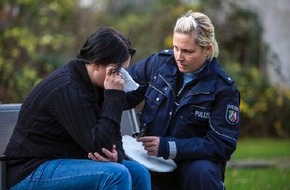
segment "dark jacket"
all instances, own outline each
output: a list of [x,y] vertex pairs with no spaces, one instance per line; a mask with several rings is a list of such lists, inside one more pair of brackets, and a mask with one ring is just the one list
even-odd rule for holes
[[48,153],[48,155],[44,155],[37,150],[25,147],[21,144],[17,143],[14,132],[4,154],[8,157],[8,187],[12,186],[26,177],[40,165],[49,159],[62,158],[72,158],[87,159],[88,152],[101,152],[101,148],[112,149],[113,144],[116,144],[119,157],[119,162],[123,161],[124,154],[121,143],[120,125],[121,117],[126,97],[126,92],[118,90],[104,90],[93,87],[83,62],[74,60],[56,70],[49,75],[34,88],[24,102],[21,108],[15,129],[31,142],[41,149]]
[[228,160],[236,148],[239,131],[239,104],[240,98],[238,90],[234,85],[234,81],[223,71],[215,58],[211,61],[207,61],[205,67],[197,74],[196,78],[182,88],[182,77],[177,67],[174,59],[172,50],[164,50],[161,52],[153,55],[132,66],[129,71],[133,78],[140,84],[140,88],[136,91],[128,94],[128,103],[130,107],[139,103],[144,99],[145,101],[144,106],[139,115],[141,131],[142,127],[146,131],[146,135],[160,136],[160,143],[158,155],[167,158],[173,158],[177,161],[199,159],[204,159],[222,162]]

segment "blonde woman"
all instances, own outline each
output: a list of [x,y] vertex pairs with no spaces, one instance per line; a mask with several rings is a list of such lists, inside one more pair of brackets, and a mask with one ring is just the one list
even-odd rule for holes
[[224,177],[225,165],[236,148],[240,128],[239,113],[240,96],[232,78],[220,67],[217,59],[219,52],[218,45],[215,38],[214,28],[209,17],[202,13],[189,11],[176,21],[173,33],[173,49],[166,49],[152,55],[135,64],[129,70],[129,74],[141,85],[138,89],[127,95],[129,107],[133,107],[144,100],[144,106],[139,115],[141,131],[145,134],[138,139],[143,145],[148,155],[172,159],[177,163],[177,168],[173,173],[165,175],[152,173],[152,186],[161,189],[175,189],[194,190],[219,190],[224,189]]

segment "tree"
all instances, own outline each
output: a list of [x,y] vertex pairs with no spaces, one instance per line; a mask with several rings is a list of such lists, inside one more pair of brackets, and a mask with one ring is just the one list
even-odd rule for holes
[[34,85],[44,76],[60,64],[69,51],[65,51],[71,46],[73,37],[73,28],[69,21],[74,18],[75,2],[70,0],[44,0],[40,1],[28,0],[2,0],[0,7],[0,67],[0,102],[21,102]]

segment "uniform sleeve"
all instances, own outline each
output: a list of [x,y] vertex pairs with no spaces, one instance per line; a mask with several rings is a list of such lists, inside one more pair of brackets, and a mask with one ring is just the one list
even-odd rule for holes
[[[106,148],[110,150],[115,143],[120,130],[120,122],[126,96],[125,91],[115,90],[104,90],[104,100],[102,108],[98,108],[88,94],[83,91],[82,89],[72,85],[68,85],[67,87],[56,93],[51,104],[51,111],[56,120],[61,124],[78,144],[87,152],[96,152],[102,153],[101,148]],[[120,148],[119,141],[118,147]]]
[[134,91],[127,93],[127,102],[126,109],[134,108],[136,106],[144,99],[145,95],[145,93],[152,77],[154,69],[155,62],[157,55],[154,54],[149,57],[144,59],[130,67],[128,70],[129,73],[134,80],[135,81],[140,85],[138,89]]
[[228,160],[236,148],[238,138],[240,129],[240,116],[239,108],[240,96],[238,90],[233,86],[226,88],[217,95],[217,98],[210,114],[209,127],[209,131],[205,139],[205,145],[210,144],[207,146],[205,146],[204,153],[208,149],[212,154],[214,160],[216,156],[216,158],[224,160]]
[[207,133],[204,137],[196,137],[185,139],[179,139],[171,137],[160,138],[159,156],[163,156],[165,158],[175,158],[176,160],[195,159],[206,159],[216,161],[224,161],[228,160],[236,148],[240,127],[239,112],[239,108],[240,96],[238,90],[233,86],[229,86],[219,91],[217,95],[214,104],[210,113],[209,125],[208,126],[209,129]]

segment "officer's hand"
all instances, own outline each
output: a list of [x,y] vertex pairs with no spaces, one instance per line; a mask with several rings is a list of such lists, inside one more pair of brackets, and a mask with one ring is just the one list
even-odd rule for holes
[[158,154],[159,145],[160,141],[159,137],[153,136],[144,136],[137,139],[138,142],[142,142],[142,146],[143,145],[145,150],[146,150],[148,155],[153,156],[157,156]]

